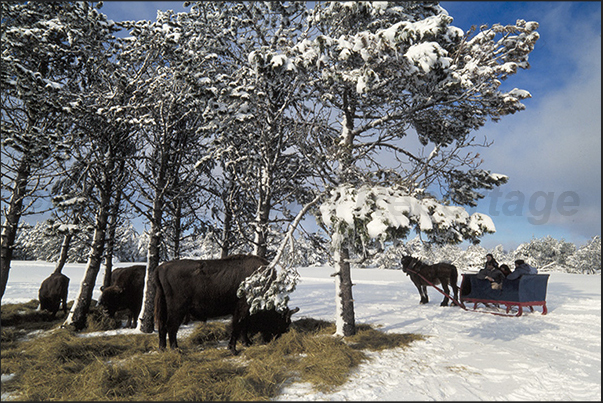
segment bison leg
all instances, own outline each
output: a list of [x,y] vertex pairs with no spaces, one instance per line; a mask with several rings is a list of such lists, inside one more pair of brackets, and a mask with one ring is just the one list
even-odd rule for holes
[[167,345],[167,341],[168,325],[167,321],[162,320],[158,320],[160,321],[157,321],[158,328],[159,342],[159,349],[161,350],[165,350]]
[[167,343],[166,339],[167,335],[167,331],[165,325],[160,323],[158,331],[159,335],[159,349],[161,350],[165,350],[166,348]]
[[168,335],[171,349],[176,349],[178,348],[177,339],[177,334],[178,328],[174,329],[176,330],[172,329],[168,330]]
[[231,338],[229,342],[228,347],[231,351],[233,355],[237,355],[236,344],[239,338],[242,337],[244,344],[248,347],[251,343],[247,334],[247,326],[245,326],[245,318],[241,311],[248,312],[248,306],[237,306],[233,315],[231,324],[232,328]]
[[132,314],[130,313],[128,313],[128,317],[125,328],[132,328],[135,326],[132,326]]
[[63,311],[65,316],[67,316],[67,297],[63,297],[65,298],[62,298],[62,305]]
[[168,314],[167,326],[167,330],[171,349],[178,349],[177,338],[177,334],[180,324],[182,320],[182,317],[175,317],[175,315],[171,315],[171,318]]
[[233,326],[233,332],[232,330],[230,341],[229,339],[228,347],[234,356],[238,354],[238,352],[236,349],[236,345],[238,337],[238,332],[235,331]]
[[159,326],[159,349],[165,349],[166,345],[166,332],[169,339],[170,347],[172,349],[178,349],[177,337],[177,333],[183,318],[184,314],[177,310],[169,310],[167,315],[167,319],[164,326]]
[[230,340],[228,346],[233,355],[237,355],[239,353],[236,349],[236,344],[239,336],[244,335],[243,337],[248,339],[246,330],[242,332],[242,327],[240,321],[235,319],[233,314],[232,327],[232,331]]
[[165,350],[167,345],[167,338],[169,335],[170,348],[174,349],[178,349],[176,336],[177,335],[178,327],[175,328],[175,330],[171,327],[169,327],[173,325],[170,323],[165,323],[167,324],[160,323],[158,328],[159,340],[159,350]]
[[241,331],[243,330],[239,331],[239,335],[240,339],[244,346],[248,347],[252,345],[252,343],[250,339],[247,331]]
[[136,328],[137,324],[138,317],[140,313],[140,309],[132,311],[133,310],[129,310],[128,321],[126,325],[127,328]]
[[59,298],[53,300],[53,302],[51,312],[51,316],[53,320],[54,320],[58,311],[59,311],[61,302],[60,297],[57,297]]

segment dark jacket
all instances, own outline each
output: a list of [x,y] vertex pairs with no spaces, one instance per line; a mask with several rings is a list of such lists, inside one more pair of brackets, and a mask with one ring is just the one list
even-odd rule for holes
[[522,263],[524,264],[519,265],[514,271],[507,276],[507,279],[512,280],[516,279],[520,277],[525,274],[536,274],[538,273],[537,269],[531,266],[526,263]]
[[505,277],[503,273],[498,269],[497,268],[493,269],[489,269],[485,268],[486,269],[481,269],[476,276],[478,279],[482,279],[482,280],[486,279],[487,276],[492,278],[494,282],[499,283],[501,283]]

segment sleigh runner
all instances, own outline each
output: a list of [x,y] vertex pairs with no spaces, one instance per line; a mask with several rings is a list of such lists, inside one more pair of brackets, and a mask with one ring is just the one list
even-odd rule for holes
[[474,303],[473,309],[475,310],[480,303],[486,306],[493,305],[498,306],[503,304],[506,308],[507,315],[511,311],[512,307],[517,307],[517,312],[514,316],[521,316],[523,312],[523,308],[527,307],[534,312],[534,306],[541,306],[543,315],[547,315],[546,294],[549,274],[536,274],[524,275],[515,280],[503,279],[502,289],[492,289],[489,281],[477,279],[476,274],[462,274],[462,278],[460,294],[460,303]]

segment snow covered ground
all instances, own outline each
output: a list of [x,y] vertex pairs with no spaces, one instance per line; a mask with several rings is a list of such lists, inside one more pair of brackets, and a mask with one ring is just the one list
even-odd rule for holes
[[[418,293],[409,278],[401,270],[353,269],[356,322],[380,325],[385,332],[418,333],[430,336],[424,341],[416,342],[408,349],[398,349],[370,354],[372,360],[361,365],[346,384],[329,394],[314,392],[309,384],[298,383],[287,386],[276,400],[356,400],[403,401],[446,400],[597,401],[601,400],[601,276],[558,273],[551,273],[547,294],[548,315],[541,315],[540,306],[520,317],[504,317],[462,310],[457,307],[439,307],[442,297],[434,288],[429,288],[430,304],[420,306]],[[335,286],[330,267],[299,268],[301,280],[291,298],[290,307],[301,307],[294,318],[309,317],[333,321],[335,312]],[[1,303],[25,302],[35,298],[40,284],[54,269],[51,263],[13,261],[6,291]],[[77,296],[85,265],[69,264],[62,272],[71,278],[69,301]],[[97,287],[93,297],[97,299],[100,293]],[[103,274],[102,269],[96,284]]]

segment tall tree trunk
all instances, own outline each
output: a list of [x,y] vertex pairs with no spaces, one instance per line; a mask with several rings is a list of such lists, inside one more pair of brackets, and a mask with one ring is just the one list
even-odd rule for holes
[[[71,242],[73,238],[73,232],[70,230],[68,230],[64,237],[61,247],[59,259],[55,268],[55,273],[61,273],[63,268],[67,261],[68,257],[68,253],[71,246]],[[80,222],[80,216],[81,212],[77,212],[74,219],[73,224],[77,226]]]
[[270,188],[271,184],[270,175],[266,168],[262,173],[262,180],[260,184],[260,190],[258,200],[258,207],[256,215],[256,222],[254,246],[254,254],[261,257],[265,258],[267,253],[267,244],[268,230],[271,206],[271,193]]
[[175,201],[174,227],[174,234],[173,259],[180,259],[180,243],[182,235],[182,202],[180,198]]
[[352,286],[351,273],[349,259],[349,250],[343,246],[340,250],[337,265],[339,271],[335,274],[336,284],[336,334],[346,337],[356,334],[354,306],[352,292]]
[[222,202],[224,206],[224,219],[222,232],[221,237],[221,243],[220,247],[221,251],[221,258],[226,258],[230,253],[232,230],[232,221],[233,217],[232,200],[234,196],[235,192],[235,187],[233,179],[229,179],[227,189],[226,191],[222,192],[221,196]]
[[159,264],[160,256],[160,244],[162,237],[162,227],[163,213],[164,193],[167,186],[167,164],[166,155],[164,152],[161,162],[155,186],[156,191],[153,203],[151,218],[151,230],[147,254],[147,264],[143,296],[143,305],[139,317],[137,329],[144,333],[152,333],[154,330],[154,306],[156,290],[155,285],[153,280],[154,272]]
[[105,255],[105,272],[103,277],[102,288],[109,287],[111,285],[112,269],[113,246],[110,235],[107,240],[108,243],[107,248],[107,252]]
[[61,246],[59,259],[55,268],[54,273],[61,273],[63,268],[65,265],[68,257],[68,253],[71,245],[71,241],[73,237],[73,234],[71,230],[67,230],[69,231],[64,235],[63,241]]
[[86,318],[89,311],[96,280],[102,261],[105,244],[105,238],[110,208],[110,195],[107,189],[103,189],[103,193],[101,196],[101,202],[98,209],[93,240],[84,277],[80,286],[79,294],[62,327],[67,327],[71,326],[78,331],[86,327]]
[[31,170],[30,165],[24,157],[17,171],[17,175],[15,181],[13,191],[9,204],[9,206],[2,229],[1,238],[1,246],[0,255],[1,259],[0,266],[0,287],[1,291],[0,300],[3,296],[7,285],[9,274],[18,227],[19,222],[22,215],[23,202],[26,194],[27,185]]
[[230,250],[230,240],[232,220],[232,212],[229,206],[225,207],[223,228],[221,238],[221,258],[226,258],[229,254]]
[[[121,203],[121,197],[122,193],[118,192],[116,195],[114,204],[113,204],[111,213],[108,219],[108,226],[106,243],[105,264],[105,273],[103,279],[103,287],[108,287],[111,285],[112,265],[115,243],[115,236],[119,213],[119,207]],[[123,160],[121,163],[121,168],[120,172],[123,172],[125,163]]]
[[[160,259],[160,244],[163,236],[163,220],[164,200],[166,196],[166,192],[169,192],[168,163],[170,156],[170,150],[164,139],[162,147],[158,152],[160,156],[154,186],[155,192],[152,205],[152,209],[150,222],[151,226],[151,230],[147,252],[147,264],[143,294],[143,302],[140,314],[138,320],[137,329],[144,333],[152,333],[154,330],[154,306],[156,290],[153,278]],[[165,133],[163,139],[170,138]],[[172,178],[177,177],[173,174]],[[163,109],[163,103],[160,108]]]
[[[351,273],[349,259],[349,250],[346,246],[346,240],[344,239],[342,244],[338,246],[339,250],[335,260],[338,266],[338,270],[336,280],[336,303],[337,311],[336,322],[337,328],[336,333],[345,336],[350,336],[356,334],[354,306],[353,301]],[[340,170],[339,175],[340,183],[349,183],[354,179],[350,177],[350,169],[353,164],[353,157],[352,152],[354,137],[353,131],[354,125],[355,108],[353,99],[346,91],[343,95],[344,118],[342,124],[343,131],[342,134],[343,150],[339,157],[340,161]]]
[[147,253],[147,264],[143,296],[143,305],[139,317],[139,321],[137,326],[138,330],[144,333],[152,333],[154,330],[154,303],[156,290],[153,280],[154,272],[159,264],[160,256],[161,228],[162,213],[161,202],[158,195],[153,204],[153,213],[151,223],[151,231]]

